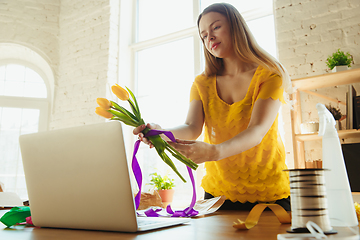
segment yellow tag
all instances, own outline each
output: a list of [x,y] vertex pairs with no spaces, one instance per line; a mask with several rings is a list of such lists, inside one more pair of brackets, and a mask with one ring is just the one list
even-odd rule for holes
[[281,224],[282,223],[291,223],[291,219],[290,214],[287,213],[283,207],[277,204],[257,204],[257,205],[253,207],[248,216],[245,222],[244,222],[239,219],[237,223],[235,221],[233,227],[238,229],[247,230],[253,227],[257,224],[260,217],[260,216],[267,206],[268,207],[274,212]]

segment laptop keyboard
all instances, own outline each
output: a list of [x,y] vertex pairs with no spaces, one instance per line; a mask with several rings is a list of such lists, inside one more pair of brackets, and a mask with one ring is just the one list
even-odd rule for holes
[[164,219],[158,218],[153,217],[155,218],[139,217],[137,219],[139,227],[140,226],[144,226],[148,225],[161,223],[164,222]]
[[137,220],[139,228],[141,226],[153,225],[155,224],[159,225],[158,224],[164,225],[162,224],[168,225],[172,225],[186,222],[187,221],[183,219],[185,218],[179,218],[161,217],[138,217]]
[[189,218],[182,218],[162,217],[139,217],[137,218],[138,226],[138,230],[140,231],[144,231],[157,228],[166,227],[182,224],[190,222],[192,220]]

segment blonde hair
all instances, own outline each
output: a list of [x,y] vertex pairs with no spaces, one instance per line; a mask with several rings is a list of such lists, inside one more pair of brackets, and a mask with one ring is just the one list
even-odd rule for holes
[[[216,3],[205,8],[198,18],[197,23],[200,35],[199,24],[202,16],[210,12],[216,12],[221,14],[226,17],[229,23],[234,49],[239,59],[246,63],[256,63],[264,67],[265,67],[281,76],[283,82],[282,84],[286,92],[291,93],[292,90],[290,78],[286,70],[279,61],[278,61],[258,45],[256,41],[243,18],[236,8],[227,3]],[[210,76],[216,74],[223,69],[223,60],[214,56],[208,51],[204,44],[205,66],[205,75]]]

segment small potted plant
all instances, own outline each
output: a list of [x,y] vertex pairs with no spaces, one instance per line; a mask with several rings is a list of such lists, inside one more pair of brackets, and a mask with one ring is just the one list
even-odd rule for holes
[[336,121],[336,126],[335,126],[337,130],[341,130],[341,125],[340,121],[342,117],[342,114],[339,108],[334,108],[336,107],[331,106],[331,104],[327,105],[326,106],[326,107],[333,116]]
[[152,173],[151,175],[150,173],[151,179],[149,184],[152,185],[154,185],[155,188],[158,192],[162,200],[163,204],[164,208],[165,207],[172,202],[173,198],[174,191],[173,187],[175,187],[174,181],[175,180],[170,178],[166,175],[163,177],[160,175],[156,173]]
[[347,67],[351,67],[351,63],[353,59],[349,52],[345,53],[339,49],[327,58],[327,62],[326,63],[329,68],[334,72],[346,70],[349,68]]

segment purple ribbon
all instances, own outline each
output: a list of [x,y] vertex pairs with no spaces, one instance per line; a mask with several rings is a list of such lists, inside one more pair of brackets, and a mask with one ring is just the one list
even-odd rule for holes
[[135,142],[133,155],[132,162],[132,169],[137,183],[139,188],[139,191],[135,197],[135,201],[136,209],[138,209],[140,202],[141,193],[142,179],[142,174],[141,169],[136,157],[136,154],[139,148],[141,142],[142,141],[138,140]]
[[151,129],[145,136],[145,137],[154,136],[162,134],[166,135],[172,142],[176,142],[176,140],[173,134],[171,133],[173,132],[160,130]]
[[195,183],[191,168],[187,166],[187,169],[189,173],[190,178],[192,183],[193,189],[193,195],[191,203],[189,207],[183,210],[179,211],[175,211],[175,212],[172,210],[170,205],[168,205],[166,209],[169,214],[173,217],[187,217],[196,216],[198,213],[199,212],[193,209],[196,201],[196,194]]
[[[187,166],[187,169],[192,183],[193,191],[193,195],[192,200],[189,207],[183,210],[173,212],[169,204],[166,209],[167,213],[174,217],[187,217],[196,216],[199,212],[193,209],[196,201],[196,194],[195,183],[193,175],[191,168]],[[139,190],[135,197],[135,204],[137,210],[140,203],[142,183],[142,174],[140,166],[136,157],[137,152],[139,148],[141,141],[137,140],[135,143],[132,161],[132,168]],[[171,141],[176,142],[174,135],[170,131],[166,131],[158,130],[151,129],[145,136],[145,137],[158,135],[163,134],[167,136]],[[157,212],[162,209],[156,210],[149,209],[149,210],[145,212],[146,216],[151,217],[156,217],[161,216]]]
[[162,215],[158,214],[158,212],[159,212],[163,209],[159,208],[155,209],[155,210],[151,208],[149,209],[148,210],[144,212],[147,217],[158,217]]

